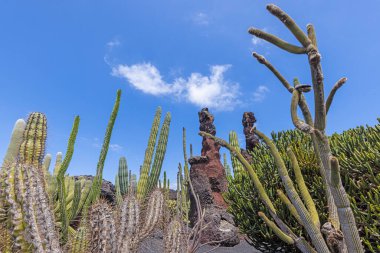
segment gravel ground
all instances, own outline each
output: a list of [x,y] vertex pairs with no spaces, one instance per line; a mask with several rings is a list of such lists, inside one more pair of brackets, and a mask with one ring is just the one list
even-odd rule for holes
[[[241,240],[240,244],[239,244],[234,247],[219,247],[215,249],[214,250],[215,247],[207,245],[198,250],[197,253],[204,253],[209,252],[212,250],[211,252],[216,253],[236,253],[234,252],[241,253],[259,253],[261,252],[255,249],[245,241]],[[162,235],[159,233],[158,235],[150,237],[143,241],[140,247],[139,252],[140,253],[162,253],[163,251],[163,244]]]

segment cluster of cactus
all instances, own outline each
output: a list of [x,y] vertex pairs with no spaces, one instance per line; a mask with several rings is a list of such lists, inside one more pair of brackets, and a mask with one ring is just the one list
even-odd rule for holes
[[162,218],[162,214],[164,199],[162,192],[159,190],[154,190],[150,195],[148,200],[146,209],[144,213],[144,219],[141,219],[143,202],[138,200],[133,194],[126,195],[121,205],[116,205],[117,209],[113,209],[106,201],[102,200],[97,201],[90,209],[89,214],[89,227],[88,231],[89,239],[88,247],[89,252],[100,252],[115,253],[122,252],[129,253],[137,252],[140,244],[153,230]]
[[[343,186],[340,174],[341,170],[338,160],[332,153],[328,137],[325,132],[326,126],[326,117],[337,90],[346,82],[346,78],[339,79],[325,101],[323,75],[321,65],[321,56],[318,50],[314,27],[310,23],[307,28],[307,34],[301,30],[291,17],[275,5],[271,4],[267,6],[269,12],[278,18],[290,31],[302,46],[296,46],[262,30],[250,28],[248,33],[265,40],[290,53],[307,55],[312,78],[312,85],[300,84],[296,79],[293,86],[261,55],[253,53],[254,57],[262,64],[272,71],[282,84],[292,95],[290,110],[293,124],[298,129],[311,137],[315,157],[322,180],[322,185],[327,201],[327,222],[322,224],[316,204],[311,196],[301,171],[300,165],[294,152],[291,147],[287,148],[286,153],[294,174],[294,183],[289,174],[284,158],[272,140],[254,127],[251,129],[265,144],[273,157],[285,193],[279,188],[277,192],[279,198],[288,209],[290,213],[303,229],[303,233],[299,234],[293,229],[283,219],[287,221],[288,217],[280,217],[276,208],[261,180],[258,176],[255,164],[250,164],[237,148],[225,141],[204,132],[199,133],[204,137],[214,138],[220,145],[229,149],[232,156],[236,157],[247,172],[259,198],[265,207],[264,212],[258,212],[258,216],[263,220],[276,236],[286,243],[294,246],[303,252],[364,252],[348,194]],[[315,114],[313,119],[303,93],[309,92],[313,87],[314,93],[314,106]],[[297,114],[299,108],[302,113],[305,121],[300,120]]]
[[[347,191],[365,249],[369,252],[376,252],[380,250],[380,224],[376,221],[380,214],[380,165],[380,145],[380,124],[370,127],[359,127],[345,131],[341,134],[333,134],[330,138],[332,152],[341,162],[341,174],[343,185]],[[264,252],[271,252],[280,248],[287,252],[294,250],[293,245],[287,245],[276,237],[273,233],[257,215],[258,211],[265,212],[265,207],[262,203],[256,191],[252,186],[247,172],[243,171],[235,173],[233,177],[229,177],[229,189],[224,196],[230,205],[229,212],[233,213],[236,221],[243,233],[247,235],[254,246]],[[316,205],[322,223],[327,221],[327,212],[325,208],[326,198],[320,191],[324,185],[318,170],[318,165],[310,137],[298,130],[289,130],[277,133],[272,133],[272,139],[284,160],[288,169],[290,169],[290,162],[286,155],[286,147],[291,147],[296,156],[303,173],[307,186]],[[288,217],[287,224],[300,234],[302,230],[296,219],[292,217],[289,211],[283,203],[280,198],[276,198],[278,187],[281,183],[276,169],[274,160],[266,146],[261,143],[251,154],[257,174],[278,212],[279,217]]]
[[53,175],[48,172],[51,161],[51,155],[46,155],[44,159],[47,131],[47,121],[45,115],[41,113],[32,113],[26,123],[23,119],[17,121],[14,128],[9,146],[0,171],[0,191],[1,231],[10,240],[2,240],[0,244],[0,251],[5,252],[62,252],[62,246],[68,243],[70,234],[74,239],[77,232],[70,225],[76,222],[79,215],[86,217],[87,210],[91,203],[99,197],[100,191],[98,181],[102,182],[102,172],[114,123],[118,112],[121,92],[119,90],[107,129],[97,169],[97,174],[93,183],[82,179],[76,180],[66,175],[74,150],[74,146],[79,125],[79,117],[75,118],[73,128],[71,132],[65,157],[62,162],[62,154],[58,153]]
[[171,119],[171,115],[169,111],[166,115],[157,141],[157,137],[160,124],[162,110],[159,106],[156,111],[149,138],[147,148],[146,148],[144,160],[140,170],[140,176],[137,185],[137,197],[140,201],[150,194],[157,186],[162,167],[163,161],[165,156],[168,138]]

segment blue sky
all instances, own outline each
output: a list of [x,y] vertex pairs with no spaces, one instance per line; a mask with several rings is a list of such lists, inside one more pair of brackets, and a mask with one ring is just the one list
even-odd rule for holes
[[[271,73],[251,57],[252,50],[262,54],[276,66],[289,81],[298,76],[303,83],[310,83],[310,75],[306,55],[292,55],[264,42],[252,38],[246,31],[251,26],[261,28],[291,42],[297,43],[284,26],[264,9],[268,1],[251,0],[233,1],[218,0],[208,1],[172,0],[150,1],[141,0],[137,1],[120,0],[94,1],[0,1],[0,123],[0,157],[4,155],[14,122],[34,111],[45,112],[48,118],[48,131],[47,152],[53,154],[59,151],[64,151],[75,114],[82,116],[76,148],[69,170],[70,174],[94,174],[106,125],[112,108],[117,89],[123,89],[122,101],[111,142],[112,146],[105,166],[105,178],[112,181],[117,170],[118,158],[123,155],[127,157],[129,167],[136,172],[142,162],[151,124],[156,107],[160,105],[164,112],[171,111],[172,121],[166,158],[163,169],[168,171],[173,183],[178,162],[182,162],[182,127],[187,127],[188,143],[193,143],[195,155],[201,152],[197,113],[202,106],[209,106],[214,115],[218,136],[227,138],[229,130],[236,130],[242,140],[241,116],[244,111],[253,111],[258,119],[258,127],[266,133],[293,128],[289,114],[290,96]],[[380,52],[378,48],[380,41],[380,1],[290,1],[272,1],[288,12],[303,29],[309,23],[315,24],[321,55],[327,93],[338,78],[345,76],[350,80],[338,93],[328,116],[328,133],[339,132],[358,125],[375,124],[380,110],[380,85],[378,77]],[[312,95],[306,95],[310,102]]]

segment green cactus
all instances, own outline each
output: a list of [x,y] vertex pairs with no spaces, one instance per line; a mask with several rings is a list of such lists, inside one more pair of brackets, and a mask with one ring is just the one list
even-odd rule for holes
[[[161,107],[158,107],[154,119],[152,126],[147,148],[145,154],[144,162],[140,170],[140,177],[137,186],[137,198],[140,200],[144,199],[157,185],[160,174],[161,173],[162,165],[165,155],[167,145],[171,116],[169,112],[166,115],[159,136],[157,146],[156,143],[161,115]],[[154,157],[153,166],[152,164],[153,154],[156,149]]]
[[232,175],[231,172],[231,168],[228,163],[227,161],[227,157],[225,152],[223,155],[223,165],[225,169],[226,176],[228,177]]
[[125,157],[121,157],[119,161],[118,177],[120,190],[122,196],[124,196],[128,191],[128,170],[127,161]]
[[[245,170],[243,166],[233,154],[230,155],[231,159],[232,167],[235,175],[236,174],[240,172]],[[240,148],[238,139],[237,135],[235,131],[231,131],[229,134],[229,141],[230,145],[234,147],[235,149],[240,151]]]
[[107,156],[110,141],[112,134],[114,124],[116,120],[119,108],[121,95],[121,90],[118,90],[116,98],[106,130],[101,151],[97,165],[96,174],[93,181],[89,195],[84,205],[84,212],[86,213],[88,208],[91,204],[91,203],[95,201],[100,197],[101,187],[103,179],[103,175],[104,163]]

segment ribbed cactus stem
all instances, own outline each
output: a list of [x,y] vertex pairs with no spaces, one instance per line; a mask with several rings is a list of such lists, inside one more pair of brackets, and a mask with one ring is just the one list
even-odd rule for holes
[[89,206],[93,202],[98,199],[100,195],[103,178],[103,172],[105,160],[107,156],[110,141],[112,134],[113,129],[118,113],[120,102],[121,94],[121,90],[118,90],[117,93],[115,102],[108,123],[105,134],[101,151],[97,165],[96,175],[95,176],[91,188],[91,190],[84,206],[84,212],[86,213]]
[[160,190],[157,190],[153,191],[149,199],[149,201],[145,218],[145,222],[140,232],[139,237],[140,240],[144,239],[147,236],[151,233],[159,221],[160,220],[163,208],[164,200],[162,192]]
[[16,122],[13,129],[9,145],[8,146],[3,162],[1,169],[3,169],[4,168],[6,164],[10,164],[14,162],[15,162],[19,152],[20,147],[23,141],[23,134],[26,126],[26,122],[22,119],[20,119],[16,121]]
[[340,170],[339,163],[337,158],[332,156],[330,159],[331,167],[331,191],[334,197],[335,203],[337,207],[340,222],[342,231],[345,237],[345,241],[347,245],[348,253],[364,252],[359,235],[356,225],[355,218],[352,210],[350,206],[350,202],[347,194],[342,184],[340,176]]
[[140,206],[138,200],[134,196],[130,195],[125,198],[123,202],[119,224],[119,228],[117,241],[117,245],[118,249],[117,252],[133,252],[136,248],[135,236],[139,234],[140,228]]
[[186,185],[189,179],[189,169],[187,153],[186,136],[186,130],[187,129],[183,128],[183,148],[184,164],[184,175]]
[[294,240],[289,236],[282,231],[281,230],[277,225],[273,222],[262,212],[258,212],[258,214],[273,232],[283,241],[288,244],[294,244]]
[[162,113],[161,107],[158,107],[156,111],[149,138],[147,147],[145,153],[144,161],[140,172],[140,176],[137,187],[137,195],[138,199],[143,199],[145,196],[145,191],[147,186],[149,174],[151,166],[154,151],[156,144],[157,137],[161,116],[161,111]]
[[68,232],[69,222],[68,215],[66,209],[66,200],[67,194],[65,190],[65,174],[67,170],[73,155],[76,138],[78,132],[80,119],[79,116],[76,116],[74,122],[68,143],[65,157],[59,169],[56,177],[57,181],[58,196],[60,209],[60,213],[61,217],[60,216],[62,226],[61,227],[61,239],[63,243],[66,243],[68,239]]
[[168,139],[170,125],[171,119],[171,114],[168,112],[165,117],[164,122],[160,131],[159,137],[156,149],[154,160],[149,176],[148,180],[148,184],[144,192],[145,197],[146,196],[152,192],[156,186],[158,180],[161,173],[162,166],[164,159],[165,156]]
[[116,252],[116,235],[115,224],[112,213],[111,209],[107,203],[103,200],[98,200],[92,207],[89,212],[90,234],[90,252],[99,252],[105,253],[112,252]]
[[6,194],[5,191],[6,186],[5,183],[7,176],[8,175],[10,166],[16,161],[21,144],[23,140],[23,133],[26,126],[26,122],[22,119],[18,119],[20,120],[17,120],[14,126],[9,144],[2,164],[0,168],[0,208],[4,207],[5,205]]
[[314,202],[312,198],[306,185],[299,166],[297,159],[295,155],[290,148],[287,148],[287,153],[291,160],[292,165],[295,175],[295,179],[301,194],[303,201],[304,201],[307,208],[314,223],[317,228],[320,228],[320,222],[318,213]]
[[[233,148],[239,152],[240,152],[240,148],[238,139],[237,135],[235,131],[231,131],[229,134],[229,143]],[[234,173],[239,173],[240,171],[244,171],[244,168],[240,161],[232,154],[231,155],[231,161]]]
[[274,158],[278,171],[287,194],[290,200],[295,207],[299,215],[306,230],[310,236],[312,241],[318,252],[324,252],[328,253],[329,251],[328,247],[318,227],[316,227],[310,214],[304,205],[301,199],[296,191],[294,186],[288,174],[286,167],[282,158],[277,148],[271,140],[261,132],[256,129],[255,132],[267,145],[271,153]]
[[227,157],[225,153],[223,155],[223,165],[225,169],[226,175],[227,176],[231,176],[231,169],[227,161]]
[[20,147],[19,154],[19,160],[21,163],[33,165],[37,168],[41,168],[42,163],[44,155],[46,142],[47,132],[47,123],[46,116],[41,113],[35,112],[31,113],[27,121],[27,124],[23,136],[23,141]]
[[121,193],[119,179],[119,175],[116,175],[115,178],[115,194],[116,202],[118,205],[122,205],[121,204],[123,200],[122,194]]
[[125,157],[121,157],[119,160],[118,177],[118,181],[120,192],[120,193],[123,197],[128,191],[128,170],[127,161]]
[[184,235],[183,227],[180,220],[174,219],[170,222],[164,237],[164,252],[167,253],[179,253],[186,252],[186,246],[184,242],[183,233]]

